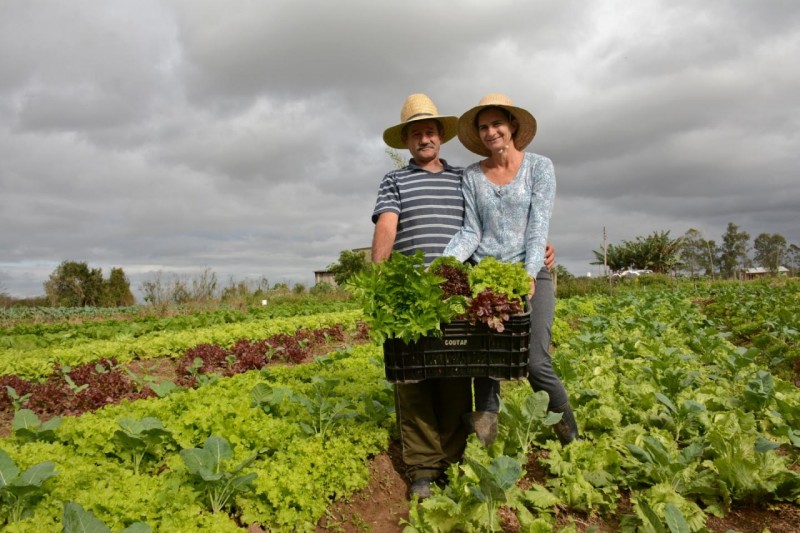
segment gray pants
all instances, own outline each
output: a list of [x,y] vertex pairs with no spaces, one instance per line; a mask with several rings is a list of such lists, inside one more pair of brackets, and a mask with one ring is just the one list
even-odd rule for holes
[[[553,369],[549,349],[551,338],[551,331],[555,309],[555,297],[551,275],[546,268],[541,268],[536,277],[536,289],[533,297],[529,302],[531,313],[531,325],[528,368],[528,381],[535,392],[543,390],[549,394],[549,410],[561,406],[569,401],[565,387]],[[500,381],[490,378],[474,378],[475,411],[499,412]]]

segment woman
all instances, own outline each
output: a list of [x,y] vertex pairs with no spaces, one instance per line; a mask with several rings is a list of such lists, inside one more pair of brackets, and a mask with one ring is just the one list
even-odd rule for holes
[[[536,119],[526,110],[515,106],[509,98],[500,94],[489,94],[458,119],[458,138],[467,149],[486,158],[465,168],[462,184],[465,204],[464,225],[446,247],[444,254],[477,263],[484,257],[491,256],[505,262],[522,262],[531,277],[530,297],[531,325],[528,379],[534,391],[545,390],[549,395],[549,411],[562,413],[562,419],[554,428],[561,443],[565,445],[578,437],[578,430],[565,388],[553,369],[548,349],[555,302],[549,273],[543,264],[545,248],[556,187],[553,165],[550,159],[524,150],[534,137],[537,129]],[[487,446],[496,438],[500,383],[490,378],[475,378],[475,410],[469,421],[481,441]],[[536,291],[537,280],[543,287]]]

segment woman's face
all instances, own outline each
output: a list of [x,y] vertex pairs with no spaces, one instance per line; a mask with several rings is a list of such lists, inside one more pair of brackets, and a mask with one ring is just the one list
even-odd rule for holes
[[505,151],[513,141],[513,135],[516,131],[517,125],[515,120],[509,121],[506,114],[502,110],[495,108],[489,108],[479,113],[477,120],[477,124],[479,136],[484,145],[493,153]]

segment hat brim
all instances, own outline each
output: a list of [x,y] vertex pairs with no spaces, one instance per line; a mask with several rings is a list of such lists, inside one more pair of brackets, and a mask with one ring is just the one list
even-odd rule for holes
[[536,134],[537,128],[537,122],[531,113],[521,107],[499,104],[477,105],[463,114],[458,121],[458,137],[463,146],[473,153],[487,157],[491,155],[491,151],[484,145],[479,135],[475,120],[479,113],[488,107],[497,107],[507,110],[518,121],[518,129],[513,138],[515,147],[521,151],[530,144]]
[[383,138],[385,143],[392,148],[399,149],[403,149],[407,148],[402,139],[402,129],[415,122],[427,120],[437,120],[442,124],[444,131],[444,135],[441,140],[441,144],[444,144],[455,137],[457,134],[458,117],[454,116],[449,116],[438,115],[434,116],[421,116],[389,128],[384,131]]

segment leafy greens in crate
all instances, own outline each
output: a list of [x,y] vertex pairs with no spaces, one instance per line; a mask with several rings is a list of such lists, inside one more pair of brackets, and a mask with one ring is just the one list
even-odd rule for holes
[[366,270],[351,278],[347,288],[361,301],[372,338],[380,343],[389,338],[397,338],[407,343],[418,341],[421,336],[442,336],[441,324],[457,319],[468,319],[473,325],[479,321],[500,332],[511,315],[523,312],[523,301],[529,290],[530,278],[521,263],[503,263],[493,258],[485,259],[475,266],[463,264],[451,257],[440,257],[433,261],[427,270],[424,265],[424,256],[421,251],[409,256],[394,252],[387,261],[370,264]]

